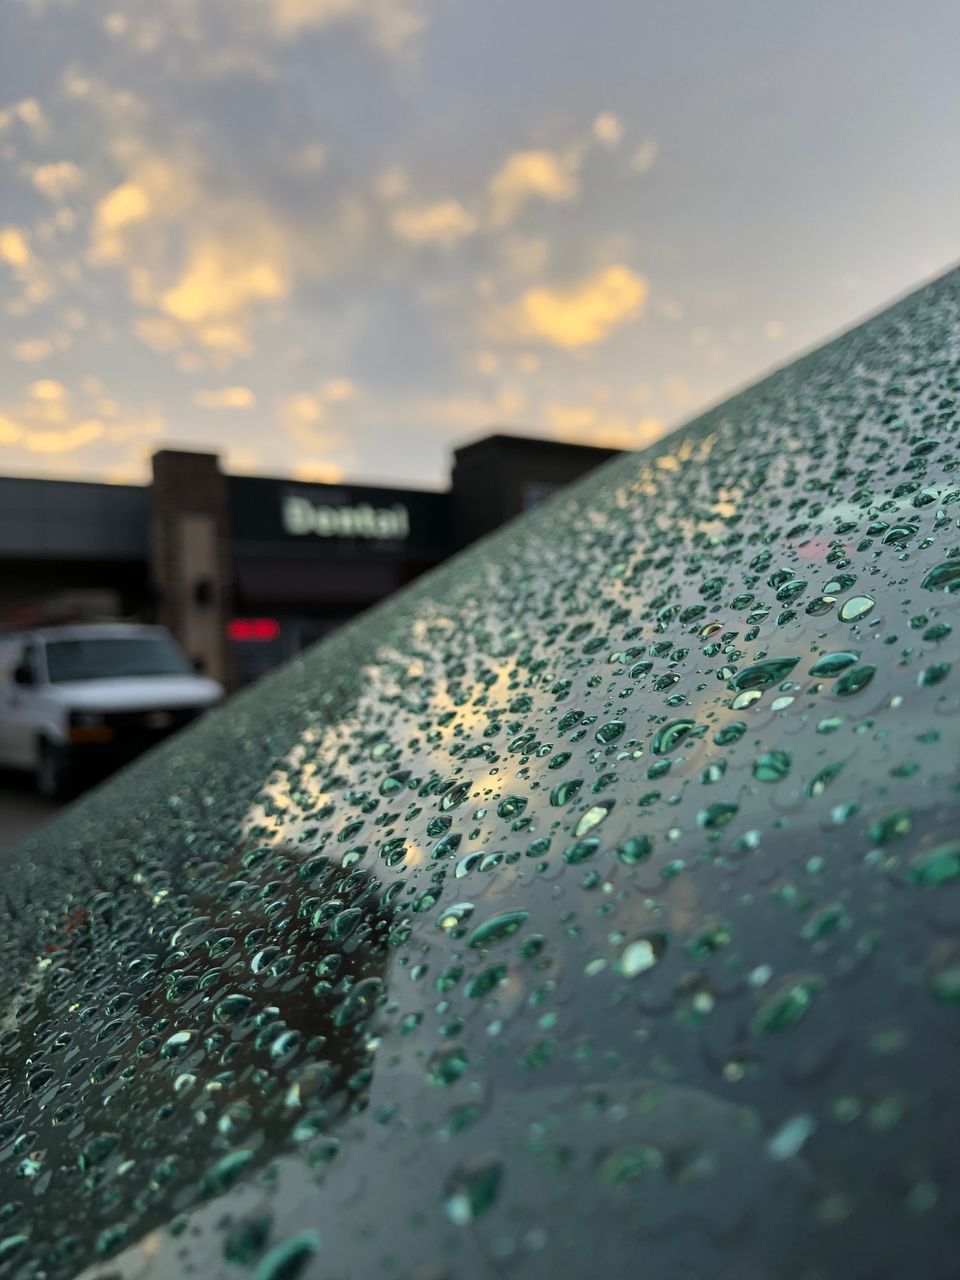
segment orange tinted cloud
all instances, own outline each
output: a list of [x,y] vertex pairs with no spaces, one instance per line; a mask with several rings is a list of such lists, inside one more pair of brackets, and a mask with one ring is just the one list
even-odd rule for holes
[[648,282],[623,264],[614,264],[598,271],[575,285],[565,288],[534,287],[526,291],[509,314],[507,328],[516,336],[526,340],[535,339],[570,349],[601,343],[612,331],[633,319],[642,312],[649,290]]

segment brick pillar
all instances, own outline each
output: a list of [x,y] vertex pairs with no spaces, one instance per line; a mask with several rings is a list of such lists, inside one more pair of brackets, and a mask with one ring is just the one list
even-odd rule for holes
[[153,456],[153,479],[150,508],[151,574],[157,603],[157,621],[169,628],[201,672],[230,686],[233,682],[229,664],[225,628],[231,613],[231,572],[227,486],[216,455],[164,449]]

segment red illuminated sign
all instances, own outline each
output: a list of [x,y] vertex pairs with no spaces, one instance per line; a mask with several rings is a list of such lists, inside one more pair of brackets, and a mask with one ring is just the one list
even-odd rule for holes
[[227,628],[228,634],[231,640],[242,642],[268,642],[277,639],[280,633],[280,625],[277,619],[264,617],[257,618],[235,618],[230,621]]

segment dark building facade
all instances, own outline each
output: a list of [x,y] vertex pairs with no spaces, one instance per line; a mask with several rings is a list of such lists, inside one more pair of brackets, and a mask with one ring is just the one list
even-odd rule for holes
[[36,625],[58,619],[103,615],[157,620],[170,628],[199,669],[231,686],[247,683],[472,542],[609,458],[615,451],[500,434],[487,437],[456,451],[450,489],[445,492],[306,483],[290,479],[225,475],[215,454],[167,450],[154,454],[152,484],[142,487],[0,477],[0,626]]

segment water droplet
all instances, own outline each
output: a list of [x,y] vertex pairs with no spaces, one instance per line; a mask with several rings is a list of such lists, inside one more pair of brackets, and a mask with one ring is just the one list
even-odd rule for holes
[[527,805],[527,801],[526,797],[513,796],[506,797],[500,801],[497,807],[497,813],[500,818],[510,818],[518,816],[523,813]]
[[223,1024],[236,1022],[246,1015],[252,1004],[252,999],[247,995],[240,993],[232,993],[225,996],[214,1006],[213,1019],[216,1023]]
[[472,948],[480,948],[495,944],[516,933],[528,919],[529,913],[525,911],[506,912],[492,917],[476,928],[469,937],[467,945]]
[[576,864],[586,861],[595,854],[602,844],[598,838],[586,838],[567,847],[563,853],[563,860],[569,864]]
[[816,1128],[815,1120],[808,1115],[798,1115],[785,1122],[770,1138],[767,1143],[767,1152],[771,1159],[778,1161],[791,1159],[797,1155]]
[[614,720],[603,725],[596,731],[595,735],[596,741],[604,745],[608,745],[619,739],[625,731],[625,724],[621,721]]
[[764,1033],[778,1032],[793,1026],[804,1017],[811,1007],[813,996],[819,985],[816,979],[811,978],[794,981],[771,996],[761,1005],[754,1018],[752,1024],[754,1031]]
[[781,682],[787,677],[800,660],[796,657],[784,657],[767,659],[749,666],[739,672],[730,680],[728,687],[736,692],[763,690]]
[[703,922],[687,942],[686,947],[688,954],[699,957],[708,956],[728,945],[731,939],[731,931],[729,925],[722,921],[711,920]]
[[503,1179],[503,1168],[500,1160],[492,1157],[472,1165],[464,1167],[457,1171],[452,1180],[445,1203],[445,1210],[451,1221],[458,1226],[468,1225],[484,1214],[496,1202]]
[[757,701],[763,696],[761,690],[747,690],[735,696],[730,705],[733,710],[742,710],[750,706]]
[[633,1180],[650,1172],[663,1168],[664,1158],[661,1152],[655,1147],[643,1145],[618,1149],[603,1160],[598,1171],[600,1178],[609,1185],[616,1185]]
[[666,934],[655,932],[641,936],[626,946],[619,958],[618,967],[623,976],[631,978],[649,970],[656,965],[666,949],[668,940]]
[[731,802],[723,802],[719,801],[706,807],[698,813],[698,824],[705,829],[717,829],[729,823],[738,811],[738,804]]
[[445,931],[452,931],[465,922],[471,917],[475,909],[474,904],[467,902],[460,902],[453,905],[443,911],[438,920],[438,926]]
[[209,1198],[223,1193],[235,1184],[242,1176],[253,1158],[254,1154],[253,1150],[240,1148],[229,1153],[216,1162],[202,1177],[199,1188],[201,1195]]
[[643,835],[627,839],[614,850],[617,858],[626,865],[634,865],[645,861],[651,856],[653,849],[653,843],[649,836]]
[[314,1231],[307,1231],[291,1237],[272,1248],[263,1258],[252,1275],[251,1280],[297,1280],[306,1266],[310,1258],[320,1248],[320,1239]]
[[614,807],[614,800],[602,802],[590,807],[582,816],[575,830],[575,836],[582,836],[605,820]]
[[161,1058],[171,1058],[179,1056],[187,1052],[190,1047],[198,1040],[198,1032],[194,1030],[181,1030],[171,1035],[164,1043],[161,1048]]
[[909,809],[901,808],[880,816],[870,823],[867,834],[870,841],[877,845],[885,845],[908,834],[913,825],[913,815]]
[[427,1064],[428,1079],[435,1085],[446,1087],[456,1082],[468,1068],[469,1061],[465,1048],[460,1044],[452,1044],[433,1052]]
[[950,593],[960,590],[960,557],[956,557],[930,569],[921,581],[921,587],[930,590],[942,590]]
[[680,719],[669,723],[661,727],[654,736],[651,746],[651,751],[655,754],[662,755],[669,754],[686,738],[695,727],[695,721],[687,719]]
[[90,1169],[106,1160],[119,1145],[119,1135],[112,1133],[97,1135],[89,1139],[85,1144],[79,1156],[79,1164],[82,1169]]
[[952,666],[951,662],[941,662],[932,664],[921,671],[918,676],[917,682],[920,687],[930,687],[940,683],[949,675]]
[[579,793],[583,785],[583,779],[568,779],[556,786],[550,793],[550,804],[555,807],[561,807],[573,800]]
[[851,669],[841,676],[834,687],[834,692],[840,696],[851,696],[863,690],[871,681],[876,672],[876,667],[866,665]]
[[850,597],[841,607],[839,611],[839,618],[845,622],[854,622],[866,617],[875,607],[876,601],[867,595]]
[[781,749],[773,749],[762,754],[753,763],[753,774],[758,780],[766,782],[776,782],[781,780],[789,774],[791,763],[791,757],[787,752]]
[[810,669],[810,674],[817,677],[833,678],[858,661],[860,653],[852,651],[843,651],[822,655]]
[[960,841],[952,841],[943,844],[929,851],[916,855],[911,862],[908,876],[913,883],[923,885],[939,885],[960,877]]
[[468,982],[465,988],[467,996],[471,998],[483,998],[497,988],[506,978],[508,970],[505,964],[496,964],[483,969]]
[[717,731],[714,736],[713,740],[716,745],[723,746],[729,745],[735,742],[741,738],[745,732],[747,727],[745,723],[741,722],[731,722]]
[[448,811],[458,806],[466,800],[469,796],[472,786],[471,782],[464,782],[451,787],[443,796],[440,803],[440,809],[444,811]]
[[812,797],[821,795],[827,787],[843,770],[844,764],[840,762],[824,767],[813,777],[807,787],[807,794]]

